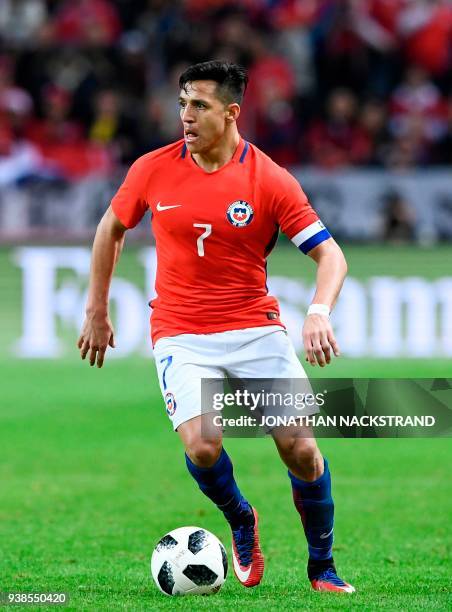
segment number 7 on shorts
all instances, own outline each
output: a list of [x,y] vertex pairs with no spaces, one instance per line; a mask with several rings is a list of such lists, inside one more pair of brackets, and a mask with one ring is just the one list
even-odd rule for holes
[[167,362],[163,370],[162,376],[163,388],[165,392],[167,388],[166,379],[166,372],[168,368],[171,364],[173,359],[172,355],[169,356],[164,358],[160,360],[160,363]]

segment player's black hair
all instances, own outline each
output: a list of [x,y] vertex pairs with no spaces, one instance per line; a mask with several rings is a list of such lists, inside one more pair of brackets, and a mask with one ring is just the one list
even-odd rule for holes
[[212,80],[218,83],[217,94],[220,99],[227,104],[234,103],[241,104],[248,82],[248,77],[245,69],[241,66],[236,64],[214,60],[193,65],[187,68],[181,75],[179,79],[179,84],[180,88],[186,90],[186,85],[190,82],[198,80]]

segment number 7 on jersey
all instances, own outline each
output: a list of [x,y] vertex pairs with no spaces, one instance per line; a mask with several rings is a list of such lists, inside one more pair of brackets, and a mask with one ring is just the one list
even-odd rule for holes
[[212,231],[212,224],[204,224],[194,223],[193,226],[198,228],[202,228],[206,230],[197,238],[197,242],[198,256],[203,257],[205,253],[204,248],[204,241],[207,237],[211,235]]

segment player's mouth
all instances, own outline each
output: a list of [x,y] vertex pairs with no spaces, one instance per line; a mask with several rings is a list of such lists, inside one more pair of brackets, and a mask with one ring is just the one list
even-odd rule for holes
[[185,130],[184,134],[185,142],[188,143],[194,143],[198,138],[198,134],[196,131],[192,130]]

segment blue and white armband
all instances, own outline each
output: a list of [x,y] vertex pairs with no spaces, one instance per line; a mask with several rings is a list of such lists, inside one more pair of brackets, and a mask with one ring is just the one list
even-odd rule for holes
[[293,236],[291,240],[305,255],[312,249],[325,240],[326,240],[332,236],[319,219]]

